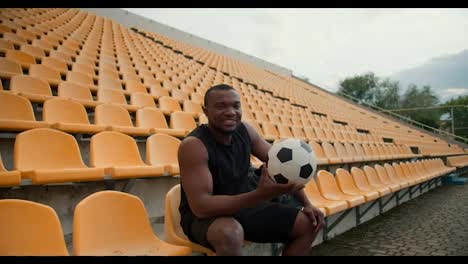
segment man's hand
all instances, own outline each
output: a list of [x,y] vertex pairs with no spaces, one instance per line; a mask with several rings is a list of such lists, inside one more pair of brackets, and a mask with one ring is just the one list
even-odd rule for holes
[[274,198],[283,194],[288,194],[286,193],[292,194],[298,191],[304,187],[304,185],[293,183],[282,184],[274,182],[270,177],[267,170],[266,164],[264,162],[263,166],[261,176],[258,184],[257,191],[259,191],[266,200],[270,200]]
[[324,220],[324,216],[322,212],[317,208],[310,204],[303,207],[302,212],[308,216],[308,217],[312,222],[314,226],[317,226],[318,225],[322,227],[325,223]]

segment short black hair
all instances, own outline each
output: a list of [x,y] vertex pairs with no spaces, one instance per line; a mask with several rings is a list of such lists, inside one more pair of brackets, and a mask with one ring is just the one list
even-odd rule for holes
[[234,90],[234,91],[236,90],[232,87],[226,84],[220,84],[213,86],[208,89],[205,94],[204,99],[204,105],[206,108],[208,100],[208,95],[213,92],[217,91],[221,91]]

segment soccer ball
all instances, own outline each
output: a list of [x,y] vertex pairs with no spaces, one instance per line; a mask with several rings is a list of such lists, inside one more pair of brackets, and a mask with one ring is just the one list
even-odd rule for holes
[[267,170],[271,178],[278,183],[284,183],[293,182],[301,184],[305,184],[316,175],[317,164],[315,154],[311,147],[301,140],[293,138],[289,138],[273,144],[268,153],[268,165]]

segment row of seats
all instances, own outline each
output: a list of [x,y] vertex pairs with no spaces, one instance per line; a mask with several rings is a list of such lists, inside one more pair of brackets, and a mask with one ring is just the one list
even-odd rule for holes
[[[90,94],[91,92],[95,93],[100,90],[105,89],[115,90],[124,95],[130,95],[133,93],[141,93],[150,95],[154,98],[157,99],[163,96],[169,96],[181,102],[189,99],[197,103],[201,103],[203,89],[190,87],[184,84],[180,84],[180,88],[168,80],[156,80],[149,84],[147,82],[135,79],[129,80],[122,84],[115,79],[107,76],[101,77],[95,81],[89,76],[76,69],[78,68],[73,64],[73,70],[62,73],[52,68],[48,65],[59,63],[56,61],[44,60],[47,65],[41,64],[34,64],[29,67],[28,75],[23,75],[20,64],[7,58],[0,58],[0,77],[6,80],[10,80],[15,77],[22,76],[22,82],[16,81],[18,84],[15,85],[11,86],[11,90],[15,89],[20,84],[24,84],[27,80],[33,86],[38,86],[37,90],[50,90],[50,87],[57,87],[64,83],[73,83],[81,86],[82,93]],[[67,77],[62,79],[62,75]],[[41,82],[37,81],[38,78]]]
[[[74,209],[73,226],[73,255],[78,256],[136,256],[140,255],[159,256],[185,256],[193,254],[189,247],[180,246],[167,243],[154,234],[145,206],[137,196],[115,191],[101,191],[90,195],[79,202]],[[69,256],[67,249],[60,221],[54,209],[47,205],[30,201],[17,199],[2,199],[0,205],[0,256]]]
[[36,128],[18,134],[15,141],[13,157],[14,171],[6,171],[2,163],[0,174],[0,186],[16,186],[21,184],[21,180],[29,179],[34,184],[92,181],[103,181],[107,175],[114,179],[122,179],[152,177],[156,177],[168,175],[179,175],[179,170],[177,155],[177,151],[181,141],[174,137],[163,134],[154,134],[146,139],[146,161],[144,162],[140,155],[137,144],[132,137],[118,132],[106,131],[98,133],[91,137],[89,157],[90,168],[84,164],[77,141],[72,135],[56,130],[45,128]]
[[309,145],[313,148],[317,161],[317,165],[332,164],[337,164],[384,160],[404,159],[411,158],[420,157],[423,155],[417,154],[413,154],[410,149],[404,146],[399,146],[391,144],[371,144],[349,143],[347,142],[343,144],[339,142],[336,142],[332,144],[327,142],[322,142],[321,145],[317,142],[313,141],[309,141]]
[[348,142],[379,143],[384,142],[382,138],[377,136],[363,133],[353,132],[348,132],[323,128],[319,126],[308,126],[288,125],[281,122],[267,122],[259,123],[246,117],[244,120],[257,129],[264,138],[269,141],[273,141],[277,139],[282,139],[291,137],[295,137],[304,140],[312,140],[322,142]]
[[[131,92],[129,105],[125,94],[118,89],[104,88],[97,90],[96,96],[97,100],[94,100],[90,90],[88,88],[73,82],[64,82],[58,85],[58,97],[69,98],[78,101],[88,107],[93,107],[105,103],[111,103],[120,105],[124,107],[128,110],[134,112],[140,108],[145,107],[159,108],[167,114],[169,114],[174,111],[182,111],[181,103],[184,111],[193,113],[194,117],[200,115],[203,111],[200,103],[189,100],[187,95],[183,100],[174,96],[170,97],[167,90],[159,88],[160,92],[156,92],[157,87],[152,87],[153,94],[149,94],[145,92]],[[9,92],[26,97],[31,101],[37,103],[42,103],[48,99],[55,98],[49,85],[39,78],[28,76],[13,76],[10,81],[10,88]]]
[[94,115],[94,125],[89,122],[88,114],[84,106],[80,103],[76,101],[62,98],[55,98],[47,99],[43,105],[43,121],[36,121],[31,102],[24,97],[4,92],[0,92],[0,103],[4,106],[0,111],[0,130],[5,131],[22,131],[35,128],[44,127],[51,127],[66,132],[92,134],[107,130],[116,131],[135,136],[148,136],[155,133],[164,133],[178,137],[183,137],[197,126],[192,113],[188,112],[176,111],[170,113],[170,129],[167,123],[164,114],[160,109],[148,107],[138,109],[135,116],[136,126],[134,126],[129,112],[122,106],[108,103],[97,105],[92,112]]
[[447,162],[448,166],[454,167],[461,168],[468,166],[468,155],[463,155],[459,156],[455,156],[449,157],[447,158]]
[[323,170],[319,171],[317,177],[316,181],[311,180],[306,186],[305,192],[307,196],[315,206],[319,207],[327,215],[331,215],[348,208],[351,208],[405,188],[410,187],[446,174],[456,169],[454,168],[446,167],[440,159],[412,162],[404,162],[380,165],[375,165],[375,167],[365,166],[361,169],[354,166],[349,172],[343,169],[338,169],[335,176],[330,172]]

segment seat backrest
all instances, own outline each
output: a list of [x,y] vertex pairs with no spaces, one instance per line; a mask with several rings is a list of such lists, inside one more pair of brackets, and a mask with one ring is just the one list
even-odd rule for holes
[[338,156],[336,152],[334,146],[327,142],[323,142],[322,145],[323,150],[327,158],[338,158]]
[[40,64],[32,64],[29,69],[29,75],[34,77],[41,78],[48,78],[52,79],[61,80],[60,73],[54,69],[48,67]]
[[[179,210],[180,201],[181,193],[180,188],[180,184],[177,184],[169,190],[166,195],[165,202],[165,217],[164,228],[166,234],[170,233],[174,233],[183,239],[189,240],[183,231],[180,222],[181,218]],[[168,243],[173,242],[169,240]]]
[[3,107],[0,107],[0,119],[19,120],[36,121],[35,118],[32,106],[29,100],[21,96],[15,95],[4,91],[0,91],[0,105]]
[[14,146],[14,168],[20,170],[60,169],[67,168],[85,168],[77,141],[72,135],[57,130],[45,128],[37,128],[35,129],[27,130],[17,135]]
[[392,183],[391,179],[389,177],[385,168],[378,164],[374,167],[377,174],[377,175],[381,181],[383,183],[387,185]]
[[306,126],[305,128],[304,126],[304,131],[306,136],[309,140],[313,140],[318,139],[317,134],[316,136],[315,130],[311,127]]
[[44,102],[43,109],[43,120],[47,122],[53,123],[57,122],[68,123],[72,123],[89,124],[87,113],[84,106],[80,103],[65,99],[59,98],[54,98],[48,100]]
[[69,81],[65,81],[65,82],[60,83],[58,87],[58,96],[60,97],[78,99],[93,101],[93,98],[91,92],[89,88],[76,83],[74,83]]
[[320,159],[327,159],[327,158],[322,147],[317,142],[313,141],[309,141],[309,144],[312,148],[313,149],[316,156],[316,158]]
[[291,128],[293,136],[297,138],[305,138],[306,136],[304,132],[302,127],[294,126],[291,127]]
[[99,90],[102,89],[121,90],[123,90],[122,85],[122,84],[119,79],[111,77],[106,75],[102,76],[100,74],[98,84]]
[[68,71],[68,68],[67,63],[58,59],[50,57],[43,57],[41,60],[41,64],[58,71],[64,72]]
[[201,106],[201,104],[191,101],[187,100],[184,100],[183,103],[183,110],[186,112],[192,112],[200,114],[203,114],[203,110]]
[[400,183],[405,180],[404,179],[399,177],[399,176],[395,170],[394,167],[387,163],[386,164],[385,162],[384,167],[386,171],[388,176],[392,182],[396,183]]
[[150,85],[150,94],[158,98],[165,96],[166,97],[170,97],[169,92],[169,91],[161,87],[161,86],[158,81],[156,84],[154,84]]
[[20,64],[12,60],[6,58],[0,57],[0,75],[1,77],[1,72],[6,72],[10,74],[16,75],[21,75],[22,73],[22,69]]
[[142,201],[136,196],[122,192],[110,191],[100,191],[90,195],[78,203],[74,210],[73,227],[73,251],[74,255],[103,255],[120,254],[125,255],[126,247],[134,247],[133,243],[148,243],[157,238],[154,234],[149,221],[149,217]]
[[140,82],[139,81],[129,80],[130,81],[126,81],[126,85],[125,86],[126,90],[132,93],[136,93],[139,92],[147,94],[147,90],[145,86]]
[[374,168],[371,167],[366,165],[364,168],[363,168],[368,181],[371,185],[375,185],[379,186],[384,184],[382,182],[380,179],[377,174],[377,173]]
[[12,92],[19,93],[19,92],[33,94],[52,96],[50,85],[46,82],[38,78],[25,75],[17,75],[12,77],[10,84],[10,89]]
[[325,198],[327,197],[327,194],[333,195],[342,193],[337,184],[333,175],[329,172],[324,170],[320,170],[317,175],[317,185],[320,191]]
[[342,192],[347,193],[359,192],[359,190],[355,184],[351,175],[348,171],[340,168],[336,170],[336,181],[338,185]]
[[16,50],[7,50],[6,52],[6,56],[4,56],[8,59],[18,63],[22,65],[28,65],[35,64],[35,60],[34,57],[24,52]]
[[334,145],[337,156],[343,158],[347,158],[352,157],[352,155],[348,153],[346,149],[343,144],[339,142],[335,142]]
[[72,69],[74,72],[78,72],[91,76],[95,76],[95,71],[94,67],[84,63],[79,63],[75,62],[72,67]]
[[257,122],[269,122],[269,118],[268,118],[267,114],[261,111],[254,111],[254,114]]
[[279,133],[277,129],[275,124],[268,122],[264,122],[266,123],[262,123],[263,130],[265,135],[268,135],[279,136]]
[[152,96],[151,95],[144,92],[136,92],[131,94],[130,102],[132,106],[133,105],[141,107],[150,107],[155,108],[156,106],[155,102]]
[[179,103],[176,99],[169,97],[165,96],[163,96],[158,99],[159,104],[159,108],[162,108],[160,109],[168,111],[172,112],[177,111],[182,111],[181,107]]
[[180,111],[176,111],[172,113],[171,114],[170,123],[170,127],[173,129],[180,129],[184,130],[191,131],[197,127],[197,125],[193,117],[190,113]]
[[86,86],[94,86],[94,82],[92,76],[86,74],[81,72],[69,71],[68,73],[67,71],[67,76],[66,80],[69,82],[75,83]]
[[142,108],[137,110],[136,115],[136,127],[149,128],[163,128],[167,129],[168,127],[166,120],[163,113],[158,109],[156,108],[150,108],[146,107],[148,108]]
[[116,126],[122,126],[133,127],[133,124],[130,115],[126,109],[122,106],[109,104],[102,104],[95,107],[95,124],[99,125]]
[[141,158],[136,142],[132,137],[115,131],[105,131],[94,135],[91,137],[90,150],[90,163],[93,167],[102,168],[124,166],[136,166],[145,165]]
[[289,126],[281,124],[278,124],[277,126],[279,134],[282,137],[288,138],[292,138],[294,137],[293,134],[292,134]]
[[151,165],[168,164],[173,164],[178,165],[178,149],[180,145],[181,141],[178,139],[172,136],[164,134],[156,134],[151,136],[147,139],[146,146],[146,163]]
[[172,89],[171,90],[171,97],[177,100],[188,100],[189,98],[187,93],[178,89],[179,88],[174,88]]
[[108,103],[122,104],[127,105],[127,101],[125,96],[123,92],[119,90],[115,89],[108,89],[102,88],[97,90],[97,99],[99,102]]
[[363,171],[359,168],[355,167],[352,167],[351,170],[351,174],[353,178],[355,185],[360,189],[370,190],[373,189],[369,184],[369,182]]
[[40,58],[45,57],[45,54],[43,49],[42,48],[30,45],[22,45],[20,48],[20,50],[36,58]]
[[60,221],[54,209],[49,206],[26,200],[12,199],[1,199],[0,204],[0,256],[67,256],[68,254]]
[[393,171],[394,169],[395,174],[399,179],[403,181],[408,180],[408,178],[406,177],[404,172],[402,168],[398,163],[394,162],[392,164]]

